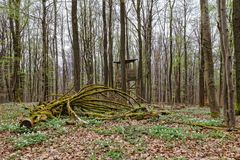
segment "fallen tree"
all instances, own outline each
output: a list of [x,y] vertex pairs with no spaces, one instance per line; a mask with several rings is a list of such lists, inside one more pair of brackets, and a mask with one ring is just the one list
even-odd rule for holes
[[153,117],[157,117],[158,113],[146,107],[141,106],[134,98],[126,93],[119,90],[106,87],[102,86],[93,85],[89,85],[82,88],[79,92],[72,95],[67,94],[57,99],[50,102],[41,104],[27,108],[29,110],[29,114],[26,118],[21,121],[21,125],[29,128],[33,127],[37,122],[45,121],[50,118],[59,117],[63,115],[67,115],[75,118],[81,123],[88,123],[81,119],[80,116],[85,116],[92,117],[97,119],[108,120],[121,118],[142,119]]

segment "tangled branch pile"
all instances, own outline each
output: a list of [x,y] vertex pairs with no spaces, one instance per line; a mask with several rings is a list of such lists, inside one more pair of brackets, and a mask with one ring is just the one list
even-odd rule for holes
[[87,123],[85,121],[81,120],[79,116],[83,116],[94,117],[94,118],[107,120],[108,119],[126,118],[137,119],[143,119],[158,116],[156,112],[150,110],[145,107],[141,107],[141,106],[134,98],[122,91],[102,86],[90,85],[91,86],[86,86],[82,88],[79,92],[73,95],[65,95],[57,99],[45,104],[40,104],[40,105],[29,108],[29,116],[21,122],[21,125],[29,128],[34,126],[37,122],[48,120],[46,119],[58,117],[62,115],[68,115],[74,117],[79,121],[83,123]]

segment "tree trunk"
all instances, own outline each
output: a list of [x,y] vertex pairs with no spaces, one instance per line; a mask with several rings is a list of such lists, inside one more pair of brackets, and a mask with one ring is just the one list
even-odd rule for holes
[[102,10],[103,26],[103,49],[104,65],[104,85],[107,86],[108,86],[108,63],[107,44],[108,44],[107,37],[107,31],[106,16],[106,0],[102,0]]
[[58,94],[58,78],[59,80],[58,71],[58,47],[57,32],[57,3],[56,5],[57,1],[58,0],[55,0],[53,1],[54,5],[54,44],[55,60],[55,90],[56,98],[59,96],[57,96]]
[[185,71],[184,78],[184,103],[188,103],[188,80],[187,82],[188,74],[188,63],[187,54],[188,56],[187,49],[187,35],[186,30],[187,32],[187,5],[186,0],[184,0],[184,67]]
[[20,62],[22,57],[21,54],[21,42],[20,19],[20,7],[21,1],[19,0],[10,0],[9,3],[10,7],[12,10],[9,16],[10,24],[10,30],[12,35],[13,45],[14,56],[13,61],[14,70],[13,71],[13,76],[11,82],[11,86],[13,94],[13,100],[16,101],[20,101],[20,103],[23,99],[23,89],[21,83],[21,71]]
[[236,112],[239,116],[240,114],[240,33],[239,35],[240,31],[240,1],[238,0],[233,0],[233,30],[234,44],[234,48],[235,64],[236,86]]
[[77,9],[77,0],[72,0],[72,34],[73,40],[72,44],[73,52],[74,69],[73,67],[74,73],[74,88],[77,93],[80,89],[80,62],[79,64],[80,58],[79,40],[78,35],[78,26]]
[[224,61],[224,81],[225,91],[227,98],[227,102],[225,108],[225,121],[230,130],[231,129],[235,128],[235,116],[233,98],[234,94],[233,93],[232,71],[232,57],[230,53],[229,41],[228,32],[227,21],[226,4],[226,0],[218,0],[219,19],[220,27],[220,35],[222,43],[222,53]]
[[126,90],[126,72],[125,55],[125,0],[120,0],[120,23],[121,29],[120,46],[120,54],[121,70],[121,87],[124,92],[126,92],[127,88]]
[[205,106],[205,102],[204,97],[205,97],[204,90],[205,90],[204,79],[205,76],[204,75],[205,64],[204,59],[204,55],[203,51],[201,47],[201,44],[203,40],[202,39],[203,35],[202,37],[202,28],[200,25],[200,33],[201,31],[200,35],[201,35],[199,43],[200,53],[200,57],[199,55],[200,59],[199,72],[199,105],[200,107],[204,107]]
[[113,87],[113,42],[112,29],[113,23],[112,19],[113,9],[113,4],[112,0],[109,0],[109,16],[108,23],[109,27],[108,36],[109,47],[108,45],[109,49],[108,47],[109,68],[109,86],[112,87]]
[[202,40],[201,45],[202,51],[204,55],[206,76],[207,84],[208,96],[210,109],[211,111],[211,116],[214,118],[216,118],[220,116],[220,110],[217,104],[215,92],[214,77],[214,70],[212,52],[212,47],[211,36],[210,25],[208,7],[208,0],[202,0],[200,1],[201,11],[201,18],[202,36]]
[[47,14],[46,7],[46,0],[42,0],[43,13],[42,20],[42,35],[43,51],[42,55],[43,59],[43,84],[42,88],[43,92],[43,96],[42,100],[45,101],[47,101],[49,92],[49,84],[48,79],[49,81],[48,74],[48,51],[47,28],[46,18]]
[[146,35],[145,47],[146,51],[146,94],[147,102],[150,103],[151,103],[152,95],[152,83],[151,72],[152,74],[151,68],[151,64],[152,46],[152,25],[153,13],[152,15],[153,7],[153,0],[152,0],[147,3],[151,3],[148,6],[148,15],[147,20]]
[[142,30],[141,25],[141,0],[137,0],[137,10],[136,8],[137,16],[137,24],[138,40],[138,52],[139,56],[138,67],[137,86],[137,95],[141,97],[143,97],[142,93],[143,91],[143,71],[142,67],[143,63],[142,56],[143,58],[142,47],[142,35],[141,28]]
[[169,50],[170,54],[170,59],[169,74],[168,80],[169,90],[169,100],[168,100],[171,104],[172,102],[172,76],[173,60],[173,32],[172,34],[173,30],[173,10],[175,2],[175,0],[173,0],[173,2],[170,0],[169,0],[170,12],[170,21],[169,26],[170,38],[169,36],[170,42],[170,49],[169,47],[170,51]]
[[61,31],[61,44],[62,60],[62,80],[63,86],[62,84],[63,88],[62,89],[63,93],[65,93],[67,86],[67,63],[64,47],[64,25],[63,20],[63,16],[62,14],[62,18]]

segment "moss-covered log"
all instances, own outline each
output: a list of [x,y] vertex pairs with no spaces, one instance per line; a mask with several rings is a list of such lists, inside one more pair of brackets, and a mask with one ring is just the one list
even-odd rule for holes
[[126,93],[119,90],[106,87],[102,86],[93,85],[89,85],[84,87],[77,93],[72,95],[66,94],[61,97],[50,102],[41,104],[28,108],[29,112],[29,116],[21,122],[21,125],[29,128],[33,127],[37,123],[41,121],[45,121],[50,118],[58,117],[62,115],[68,115],[77,119],[81,123],[86,123],[85,121],[81,120],[79,116],[87,116],[96,118],[101,119],[111,119],[124,118],[143,119],[151,117],[156,117],[157,113],[153,111],[149,111],[146,107],[142,107],[134,98]]

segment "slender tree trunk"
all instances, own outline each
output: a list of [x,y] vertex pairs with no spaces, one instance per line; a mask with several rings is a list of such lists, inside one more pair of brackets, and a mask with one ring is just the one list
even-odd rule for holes
[[109,13],[108,26],[109,24],[108,39],[109,44],[108,46],[108,50],[109,66],[109,86],[112,87],[113,87],[113,41],[112,30],[113,22],[112,18],[113,10],[113,4],[112,0],[109,0]]
[[188,57],[187,59],[188,54],[187,51],[188,53],[187,46],[187,32],[186,34],[187,28],[187,4],[186,0],[184,0],[184,67],[185,71],[184,78],[184,103],[188,103],[188,80],[187,82],[188,74]]
[[125,55],[125,0],[120,0],[120,21],[121,29],[120,46],[120,54],[121,70],[121,87],[124,92],[128,91],[127,90],[126,85],[126,72]]
[[169,85],[168,83],[169,87],[169,102],[172,103],[172,75],[173,59],[173,32],[172,34],[173,30],[173,10],[175,2],[175,0],[171,1],[172,0],[169,0],[170,12],[170,21],[169,26],[170,38],[169,36],[170,40],[170,59],[169,74],[168,81]]
[[205,76],[204,75],[205,64],[204,59],[204,55],[203,51],[201,47],[201,42],[203,41],[202,38],[203,37],[202,34],[202,27],[200,26],[201,37],[199,43],[200,52],[198,53],[200,53],[199,60],[200,58],[199,73],[199,105],[200,107],[204,107],[205,106],[205,102],[204,97],[205,97],[204,90],[205,90],[204,79]]
[[226,107],[225,112],[225,121],[227,125],[230,129],[234,129],[236,124],[235,120],[235,116],[233,100],[233,95],[234,97],[233,91],[232,72],[232,57],[230,53],[229,41],[228,32],[227,21],[226,4],[226,0],[218,0],[218,4],[220,29],[220,35],[222,43],[222,54],[224,58],[224,80],[227,99]]
[[21,69],[20,62],[22,57],[21,52],[22,48],[21,47],[21,42],[20,19],[20,9],[21,1],[19,0],[13,0],[9,1],[10,8],[13,10],[9,13],[10,29],[12,35],[13,45],[14,56],[13,61],[13,67],[14,65],[13,72],[13,76],[11,81],[11,85],[13,94],[13,100],[16,101],[22,101],[23,99],[23,90],[21,82]]
[[63,92],[65,92],[67,87],[67,63],[64,47],[64,25],[63,20],[63,16],[62,14],[62,18],[61,31],[61,48],[62,52],[61,50],[62,54],[62,77],[63,83],[62,81],[63,85],[63,89],[62,87]]
[[141,25],[141,0],[137,0],[137,10],[136,8],[137,16],[137,25],[138,31],[137,29],[138,35],[138,51],[139,57],[138,66],[138,70],[137,87],[137,92],[138,96],[143,97],[142,92],[144,92],[143,89],[143,70],[142,66],[143,61],[142,48],[142,35],[141,28],[142,30]]
[[214,78],[214,70],[212,52],[212,45],[211,38],[210,25],[208,7],[208,0],[202,0],[200,1],[201,9],[201,18],[202,36],[202,40],[201,45],[202,51],[204,55],[206,75],[208,95],[209,103],[212,117],[215,118],[220,116],[220,110],[217,104],[215,91]]
[[80,62],[79,64],[80,58],[80,52],[79,45],[78,30],[78,26],[77,9],[77,0],[72,0],[72,31],[73,43],[72,41],[73,48],[72,46],[73,50],[74,72],[74,88],[76,92],[80,90]]
[[147,28],[146,35],[145,49],[146,49],[146,81],[146,93],[147,102],[150,103],[151,103],[152,97],[152,83],[151,72],[152,74],[151,68],[151,64],[152,46],[152,21],[153,17],[152,13],[153,9],[153,0],[152,0],[147,3],[149,3],[148,14]]
[[42,7],[43,11],[42,22],[42,43],[43,43],[42,45],[43,49],[42,53],[43,61],[43,89],[42,87],[43,92],[43,96],[42,100],[45,101],[47,101],[49,92],[49,84],[48,79],[49,81],[48,74],[48,47],[47,40],[48,42],[47,37],[47,25],[46,18],[47,14],[46,5],[46,0],[42,0]]
[[[58,47],[57,32],[57,24],[58,26],[57,21],[57,0],[55,0],[53,1],[54,7],[54,43],[55,59],[55,94],[58,95],[58,78],[59,80],[58,71]],[[57,99],[57,96],[56,97]]]
[[107,31],[106,16],[106,0],[102,0],[102,10],[103,26],[103,49],[104,65],[104,85],[107,86],[108,86],[108,63],[107,44],[108,44],[107,37]]

